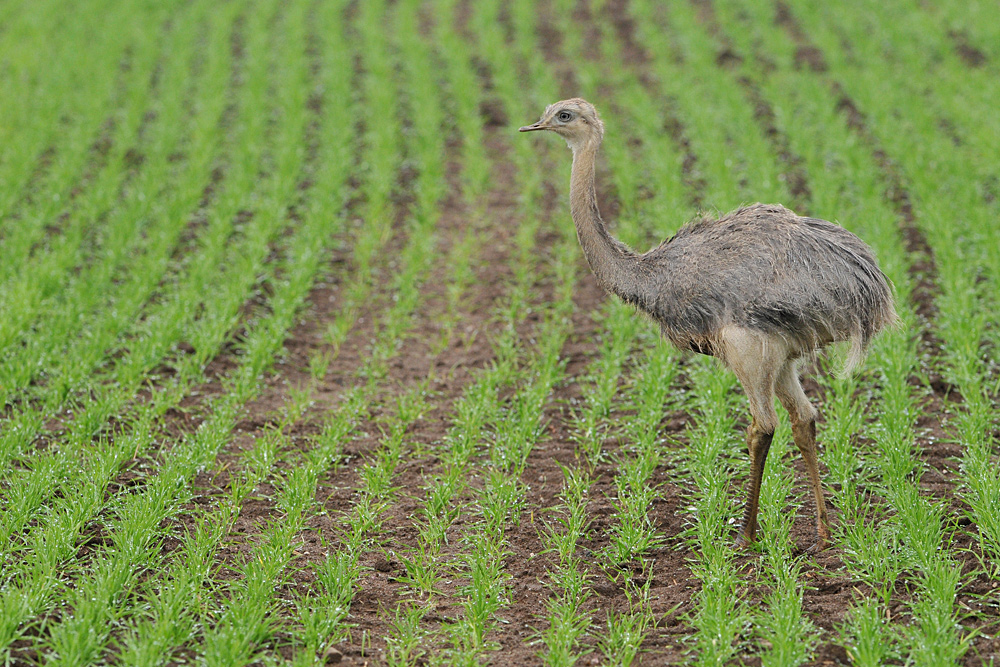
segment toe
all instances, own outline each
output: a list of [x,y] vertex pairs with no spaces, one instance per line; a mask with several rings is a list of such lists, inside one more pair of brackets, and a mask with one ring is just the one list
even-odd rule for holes
[[805,553],[810,554],[817,554],[824,550],[827,545],[827,541],[824,537],[820,535],[812,545],[806,549],[805,548]]
[[753,541],[753,537],[749,536],[742,532],[741,532],[734,543],[733,548],[735,550],[744,550],[750,547]]

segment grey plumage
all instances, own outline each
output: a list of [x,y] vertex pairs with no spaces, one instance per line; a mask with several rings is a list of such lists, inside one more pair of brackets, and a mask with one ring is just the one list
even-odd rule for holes
[[866,244],[839,226],[824,220],[798,216],[778,204],[755,204],[737,210],[716,220],[705,219],[682,227],[674,237],[645,254],[636,256],[637,269],[643,276],[632,296],[636,304],[660,323],[664,335],[678,346],[708,353],[717,346],[716,335],[729,323],[780,336],[802,356],[832,342],[850,341],[848,368],[856,366],[874,335],[896,319],[889,283]]
[[890,286],[867,245],[844,228],[824,220],[799,216],[778,204],[753,204],[716,219],[705,219],[684,226],[675,236],[645,254],[636,253],[609,234],[599,214],[594,183],[596,156],[605,130],[594,106],[576,97],[549,105],[538,122],[520,131],[551,130],[565,138],[574,155],[569,188],[571,212],[583,252],[602,287],[645,312],[658,322],[665,337],[680,347],[715,356],[736,374],[747,396],[752,419],[746,438],[752,466],[745,512],[737,547],[746,546],[755,538],[760,487],[766,458],[777,422],[774,400],[777,396],[791,418],[794,440],[804,459],[816,506],[817,550],[823,547],[830,534],[818,467],[815,437],[816,411],[802,389],[797,368],[800,359],[831,343],[845,341],[851,344],[845,371],[859,364],[873,336],[897,321]]

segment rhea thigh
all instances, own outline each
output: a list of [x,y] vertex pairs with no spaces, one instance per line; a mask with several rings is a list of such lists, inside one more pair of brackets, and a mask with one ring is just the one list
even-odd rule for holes
[[777,376],[775,384],[775,392],[782,405],[788,412],[793,425],[801,423],[807,423],[815,420],[817,412],[803,390],[799,377],[799,359],[787,359],[781,367]]
[[772,434],[777,425],[777,415],[774,406],[776,384],[788,356],[788,347],[780,337],[741,327],[729,326],[723,328],[718,335],[720,356],[726,365],[733,370],[744,389],[754,421],[751,428]]

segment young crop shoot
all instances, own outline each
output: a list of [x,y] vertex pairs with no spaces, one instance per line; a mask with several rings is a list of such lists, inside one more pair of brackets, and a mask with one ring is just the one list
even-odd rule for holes
[[650,607],[649,586],[652,581],[650,576],[642,587],[637,587],[633,584],[627,585],[625,593],[628,600],[629,611],[623,612],[606,611],[606,629],[602,639],[598,639],[598,647],[607,663],[615,667],[630,667],[638,656],[644,641],[654,628],[656,619]]

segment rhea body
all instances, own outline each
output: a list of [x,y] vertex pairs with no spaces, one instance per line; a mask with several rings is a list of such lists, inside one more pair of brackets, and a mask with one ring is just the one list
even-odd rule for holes
[[584,254],[601,287],[651,316],[660,326],[663,335],[678,347],[717,357],[736,374],[748,398],[752,419],[746,435],[751,467],[744,518],[735,546],[744,547],[755,539],[759,495],[764,466],[777,421],[774,399],[776,395],[790,415],[795,443],[803,457],[815,501],[817,539],[812,550],[822,549],[829,537],[829,526],[817,462],[815,421],[818,414],[800,386],[798,362],[831,343],[846,341],[850,346],[846,368],[857,366],[873,336],[897,321],[890,286],[869,247],[852,233],[829,221],[799,216],[779,204],[753,204],[716,219],[705,219],[685,225],[672,238],[645,253],[637,253],[610,235],[599,214],[595,185],[595,160],[603,137],[603,126],[594,106],[577,97],[548,106],[539,121],[519,131],[550,130],[565,138],[573,154],[570,188],[571,213]]

